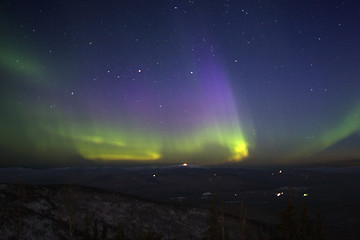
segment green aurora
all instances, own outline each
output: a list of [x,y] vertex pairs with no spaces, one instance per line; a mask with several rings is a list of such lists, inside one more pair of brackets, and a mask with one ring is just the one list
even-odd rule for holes
[[[15,90],[11,94],[2,92],[1,144],[3,148],[22,152],[32,157],[63,158],[74,154],[95,162],[106,162],[127,160],[159,162],[170,161],[176,162],[191,161],[198,164],[220,163],[228,161],[239,161],[251,157],[248,152],[257,152],[252,134],[245,134],[237,119],[235,125],[214,123],[205,125],[194,131],[182,131],[176,135],[168,134],[165,130],[151,131],[137,127],[148,124],[140,121],[130,126],[123,126],[119,124],[100,125],[88,114],[79,118],[60,111],[62,107],[60,102],[56,111],[41,102],[34,102],[26,103],[26,98]],[[360,114],[360,107],[353,110],[338,124],[323,132],[318,132],[317,137],[303,144],[293,147],[294,150],[286,155],[280,155],[280,159],[299,159],[306,158],[325,150],[348,136],[360,131],[360,122],[358,118]],[[13,79],[28,79],[32,88],[39,91],[43,88],[43,84],[35,80],[44,77],[39,63],[29,61],[19,64],[17,55],[21,59],[27,59],[18,54],[8,53],[1,56],[1,68],[10,75],[14,75]],[[77,108],[83,108],[79,102]]]
[[[270,164],[281,163],[296,163],[332,160],[336,151],[336,160],[359,157],[360,106],[359,81],[358,33],[355,18],[334,18],[334,13],[325,14],[326,24],[314,20],[318,15],[312,12],[310,24],[301,25],[293,16],[294,10],[300,19],[307,20],[312,9],[298,8],[285,14],[280,7],[265,12],[258,6],[246,8],[239,3],[232,3],[233,7],[223,12],[223,4],[213,8],[189,1],[185,7],[162,4],[158,7],[126,3],[121,10],[100,4],[96,8],[91,4],[44,2],[40,5],[23,6],[26,2],[0,3],[0,28],[3,35],[0,40],[0,155],[2,166],[63,165],[130,163],[187,163],[203,165],[212,165],[226,163]],[[337,144],[349,139],[354,145],[337,148]]]

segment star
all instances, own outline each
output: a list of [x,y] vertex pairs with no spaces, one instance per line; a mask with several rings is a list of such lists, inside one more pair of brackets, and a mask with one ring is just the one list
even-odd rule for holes
[[[16,123],[33,124],[36,130],[56,117],[59,127],[44,135],[44,143],[48,134],[67,135],[60,138],[55,137],[52,143],[91,160],[104,156],[118,156],[125,154],[137,161],[145,151],[149,158],[161,153],[195,155],[213,145],[220,161],[245,154],[248,147],[255,146],[249,153],[249,162],[273,153],[272,159],[301,160],[303,156],[313,156],[323,148],[359,131],[360,107],[358,94],[356,42],[360,42],[360,35],[352,30],[356,24],[357,11],[346,11],[347,17],[342,17],[347,6],[356,9],[356,4],[348,2],[343,6],[333,1],[330,8],[323,8],[319,16],[305,6],[299,5],[300,20],[290,15],[294,7],[273,2],[269,14],[263,14],[266,9],[261,1],[251,1],[246,4],[236,1],[227,0],[222,2],[186,0],[182,1],[159,1],[155,5],[126,3],[122,4],[127,14],[116,11],[116,3],[105,6],[87,4],[78,20],[69,22],[67,16],[56,10],[59,5],[50,3],[45,7],[35,3],[28,9],[22,4],[14,6],[4,6],[7,13],[2,19],[9,25],[2,33],[7,39],[1,40],[0,73],[4,79],[0,93],[6,101],[0,102],[0,116],[7,116],[12,103],[18,108],[11,112],[9,119],[28,119],[29,121],[14,122],[5,120],[0,123],[12,125],[0,141],[1,149],[13,130],[27,130],[27,125],[17,129]],[[29,136],[23,144],[13,148],[24,148],[42,136]],[[63,129],[63,120],[68,122],[76,128],[73,132],[56,132]],[[79,3],[68,1],[66,8],[79,10]],[[206,164],[210,152],[206,151],[201,157],[202,164]],[[106,7],[114,8],[114,15],[103,11]],[[73,147],[61,139],[71,139]],[[359,118],[351,122],[354,114],[359,114]],[[29,107],[34,114],[27,118]],[[100,120],[105,126],[94,126]],[[96,11],[96,20],[90,17]],[[74,112],[74,108],[87,110]],[[187,27],[183,20],[192,24]],[[343,8],[336,11],[336,5]],[[37,121],[37,116],[45,118]],[[286,151],[282,151],[286,141]],[[20,142],[14,140],[14,146]],[[148,131],[138,131],[144,128]],[[175,20],[162,22],[167,19]]]

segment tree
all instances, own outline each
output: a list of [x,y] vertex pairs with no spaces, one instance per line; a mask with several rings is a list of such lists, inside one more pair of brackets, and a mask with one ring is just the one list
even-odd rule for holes
[[314,234],[314,240],[324,240],[325,238],[325,236],[323,228],[323,220],[320,213],[318,212],[317,214],[315,227]]
[[98,220],[96,219],[94,223],[93,230],[93,238],[94,240],[98,240],[99,236],[98,229]]
[[123,228],[119,223],[116,228],[116,230],[115,235],[113,239],[116,240],[124,240],[126,239]]
[[293,203],[293,200],[291,192],[289,192],[288,201],[287,205],[284,210],[282,214],[281,225],[281,239],[288,240],[292,240],[296,239],[297,227],[296,215],[296,211],[295,207]]
[[82,233],[83,233],[82,239],[85,240],[91,240],[90,224],[90,220],[88,215],[86,214],[84,218],[84,225]]
[[246,218],[246,210],[244,206],[244,202],[242,201],[241,200],[240,216],[241,225],[240,226],[240,240],[244,240],[245,238],[245,234]]
[[14,216],[16,220],[15,229],[15,239],[21,239],[21,237],[23,230],[24,220],[25,214],[25,210],[24,203],[25,203],[27,199],[26,196],[26,192],[23,185],[21,184],[17,184],[16,189],[15,195],[16,197]]
[[66,220],[68,224],[68,229],[69,239],[72,240],[75,229],[76,212],[75,205],[75,200],[73,191],[71,186],[69,184],[66,188],[65,193],[65,197],[64,201],[65,207],[66,216]]
[[219,219],[221,238],[222,240],[226,240],[229,239],[228,233],[226,228],[225,225],[225,221],[224,206],[222,202],[221,207],[221,214]]
[[162,234],[158,234],[150,229],[147,229],[147,231],[144,236],[139,238],[139,239],[144,240],[161,240],[163,239],[163,235]]
[[209,213],[207,221],[207,225],[208,227],[206,232],[205,239],[213,240],[217,240],[222,239],[222,234],[220,222],[219,223],[218,209],[216,197],[213,193],[211,196],[211,200],[210,204]]
[[298,238],[301,239],[310,239],[311,237],[311,230],[312,232],[311,225],[311,220],[308,207],[307,204],[305,197],[302,202],[302,206],[301,210],[300,217],[298,224]]
[[103,223],[102,228],[101,236],[101,240],[107,240],[107,227],[106,223]]

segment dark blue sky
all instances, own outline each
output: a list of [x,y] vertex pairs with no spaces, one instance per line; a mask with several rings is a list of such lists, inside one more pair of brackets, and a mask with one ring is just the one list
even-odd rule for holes
[[191,162],[195,164],[209,164],[241,161],[258,164],[308,162],[359,158],[360,70],[360,5],[355,1],[193,1],[1,1],[0,6],[0,75],[1,79],[0,126],[1,130],[0,149],[4,156],[2,165],[24,165],[47,164],[58,165],[77,164],[81,160],[100,163],[126,162]]

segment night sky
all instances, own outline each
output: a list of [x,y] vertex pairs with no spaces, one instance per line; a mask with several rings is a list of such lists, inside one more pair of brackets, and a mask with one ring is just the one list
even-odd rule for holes
[[0,139],[1,165],[12,166],[53,165],[129,163],[188,163],[201,165],[237,162],[260,164],[311,162],[360,158],[360,5],[355,1],[229,1],[202,1],[198,0],[186,1],[0,1]]

